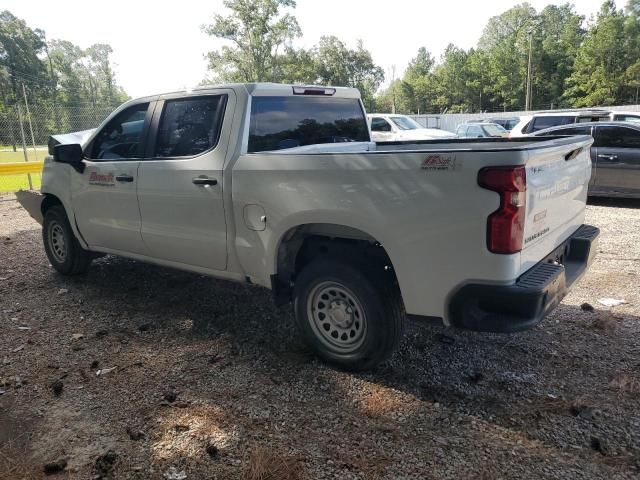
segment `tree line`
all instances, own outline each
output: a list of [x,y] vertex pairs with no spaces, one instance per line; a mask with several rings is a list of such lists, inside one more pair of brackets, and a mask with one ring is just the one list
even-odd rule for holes
[[212,24],[202,27],[206,33],[227,41],[227,45],[208,54],[210,80],[247,82],[256,81],[328,84],[360,88],[367,109],[408,113],[451,112],[470,112],[524,109],[527,92],[527,77],[530,72],[530,91],[533,107],[541,109],[638,103],[640,84],[640,0],[629,0],[624,8],[619,9],[613,0],[605,0],[599,12],[588,20],[576,13],[572,4],[549,5],[539,12],[528,3],[522,3],[489,20],[476,47],[466,50],[453,44],[449,45],[437,61],[426,47],[420,48],[399,79],[392,78],[386,89],[377,91],[385,79],[384,70],[373,61],[371,53],[359,42],[353,50],[334,36],[322,37],[317,45],[309,49],[295,48],[292,42],[303,34],[293,12],[295,0],[225,0],[228,15],[216,15]]
[[109,44],[96,44],[84,49],[66,40],[57,39],[47,40],[45,30],[28,26],[25,21],[5,10],[0,13],[0,111],[7,119],[0,130],[0,143],[16,144],[19,140],[19,125],[15,119],[15,110],[19,106],[24,114],[25,101],[35,109],[48,111],[48,115],[32,115],[32,125],[35,129],[58,132],[93,127],[104,118],[103,114],[129,98],[123,89],[117,84],[111,58],[113,51]]
[[[452,112],[470,112],[523,109],[527,95],[528,73],[533,108],[589,107],[640,102],[640,0],[628,0],[622,9],[613,0],[605,0],[597,14],[589,19],[577,14],[572,4],[550,5],[538,11],[527,3],[520,4],[489,20],[476,47],[466,50],[451,43],[437,60],[426,46],[419,49],[400,78],[394,78],[380,91],[386,75],[362,43],[350,46],[335,36],[324,36],[312,48],[298,48],[293,44],[303,33],[294,15],[296,0],[225,0],[226,13],[215,15],[211,24],[202,26],[204,33],[225,41],[222,47],[207,54],[209,74],[205,82],[274,82],[352,86],[360,90],[368,110],[408,113]],[[96,44],[84,49],[66,40],[46,38],[45,30],[31,27],[7,10],[0,13],[0,121],[25,101],[46,108],[49,114],[34,118],[36,130],[65,131],[93,127],[112,109],[129,97],[116,80],[110,44]],[[0,125],[0,143],[16,143],[18,124],[7,122]]]
[[532,106],[538,109],[599,106],[638,103],[640,84],[640,0],[629,0],[624,9],[618,9],[613,0],[606,0],[597,14],[588,21],[576,12],[571,4],[550,5],[538,12],[528,3],[520,4],[489,20],[475,49],[464,50],[450,43],[437,63],[426,48],[422,48],[408,66],[403,77],[392,83],[378,98],[378,108],[388,110],[396,109],[405,112],[469,112],[524,109],[526,99],[527,75],[530,70]]
[[323,36],[317,45],[309,49],[293,47],[293,40],[302,36],[302,31],[295,17],[288,11],[296,7],[296,0],[227,0],[223,3],[229,11],[228,15],[215,14],[213,24],[202,26],[205,33],[228,42],[223,48],[207,53],[210,76],[202,83],[223,82],[269,82],[351,86],[359,89],[367,106],[374,104],[374,96],[384,80],[384,69],[374,63],[371,53],[359,41],[355,48],[350,48],[336,36]]

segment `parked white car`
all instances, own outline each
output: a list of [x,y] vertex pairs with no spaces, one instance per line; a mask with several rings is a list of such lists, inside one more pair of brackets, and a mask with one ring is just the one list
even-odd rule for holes
[[450,132],[438,129],[430,128],[425,128],[409,116],[396,114],[369,114],[367,117],[370,124],[372,140],[375,142],[404,141],[413,141],[456,138],[456,135]]
[[510,132],[510,137],[517,137],[531,134],[544,129],[576,123],[581,123],[597,121],[621,121],[640,122],[640,113],[628,111],[612,111],[597,109],[592,110],[575,111],[560,111],[537,113],[530,115],[521,116],[518,124]]
[[510,332],[526,329],[541,321],[563,298],[572,284],[583,274],[596,253],[597,228],[583,224],[591,166],[589,153],[592,137],[500,139],[470,139],[441,143],[372,144],[360,94],[356,89],[291,86],[276,84],[232,84],[140,98],[122,105],[81,143],[52,143],[53,156],[45,159],[41,194],[19,193],[19,199],[32,216],[41,222],[44,248],[52,267],[63,275],[83,274],[98,254],[113,254],[228,280],[260,285],[273,291],[276,303],[292,302],[296,320],[305,339],[320,357],[348,369],[368,369],[390,355],[401,338],[406,315],[471,330]]

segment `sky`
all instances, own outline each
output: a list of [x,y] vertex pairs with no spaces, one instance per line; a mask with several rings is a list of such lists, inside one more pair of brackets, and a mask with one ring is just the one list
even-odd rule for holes
[[[71,0],[2,0],[0,7],[25,20],[30,27],[44,29],[48,39],[66,39],[84,48],[96,43],[109,43],[113,48],[117,82],[133,97],[165,92],[197,85],[206,75],[205,53],[220,46],[221,42],[204,34],[200,26],[212,22],[213,14],[225,12],[222,0],[195,1],[191,0],[146,2],[131,0],[111,0],[107,2],[95,2]],[[512,0],[450,0],[446,1],[418,0],[298,0],[294,13],[304,35],[294,43],[298,46],[311,47],[324,35],[335,35],[352,47],[361,39],[377,64],[383,67],[388,81],[394,64],[398,77],[421,46],[426,46],[437,58],[450,42],[467,49],[476,45],[489,18],[499,14],[520,2]],[[602,0],[573,0],[576,10],[588,18],[599,10]],[[548,4],[563,4],[566,0],[529,0],[538,11]],[[618,0],[618,6],[623,7],[623,0]]]

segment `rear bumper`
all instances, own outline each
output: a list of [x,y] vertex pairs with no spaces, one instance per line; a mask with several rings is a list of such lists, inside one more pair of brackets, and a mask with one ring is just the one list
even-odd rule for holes
[[600,229],[589,225],[582,225],[576,232],[544,259],[525,273],[512,285],[498,285],[468,284],[460,288],[453,296],[449,306],[451,324],[460,328],[478,331],[497,332],[515,332],[525,330],[536,325],[561,302],[571,287],[584,273],[594,259]]

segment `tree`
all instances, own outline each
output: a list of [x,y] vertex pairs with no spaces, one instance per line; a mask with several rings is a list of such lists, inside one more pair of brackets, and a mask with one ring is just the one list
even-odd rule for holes
[[624,100],[626,72],[629,65],[629,43],[625,33],[625,15],[621,10],[617,10],[613,0],[605,0],[597,16],[596,22],[589,30],[577,53],[572,74],[567,81],[568,89],[565,93],[565,97],[573,107],[585,107],[607,105],[612,105]]
[[582,27],[585,18],[580,15],[576,14],[572,5],[566,4],[561,6],[551,5],[544,8],[538,17],[534,47],[534,51],[539,53],[534,58],[534,87],[536,103],[546,105],[563,106],[563,96],[565,88],[565,81],[572,73],[575,58],[585,35],[585,31]]
[[382,68],[375,65],[369,51],[364,48],[360,40],[355,49],[350,49],[335,36],[329,36],[321,38],[319,43],[314,49],[314,59],[317,83],[330,85],[355,87],[360,90],[365,105],[372,105],[373,96],[384,79],[384,72]]
[[435,60],[429,51],[424,47],[420,47],[416,56],[412,59],[407,67],[403,78],[396,92],[400,92],[397,103],[400,107],[400,111],[407,113],[427,112],[433,108],[435,97],[435,93],[433,89],[433,69],[435,65]]
[[[27,82],[34,89],[40,90],[48,86],[48,80],[42,63],[38,56],[41,52],[44,46],[40,37],[35,31],[28,27],[24,21],[5,10],[0,13],[0,69],[4,71],[0,78],[0,87],[4,106],[10,101],[15,104],[20,97],[22,83]],[[13,145],[13,150],[16,151],[18,125],[12,122],[10,126],[10,140]]]
[[469,54],[464,50],[450,43],[446,48],[441,58],[440,64],[435,68],[433,76],[433,86],[436,97],[433,104],[441,111],[448,110],[453,113],[470,111],[472,106],[469,101],[468,86],[468,74],[467,63]]
[[529,32],[536,24],[536,10],[527,3],[523,3],[512,8],[497,16],[490,19],[479,41],[478,48],[486,54],[488,72],[491,79],[491,86],[490,90],[492,103],[496,105],[501,105],[504,109],[517,108],[525,104],[525,90],[529,44]]
[[207,54],[210,69],[218,81],[256,82],[275,81],[279,70],[278,66],[279,54],[285,49],[287,42],[301,35],[300,29],[296,19],[291,14],[281,14],[281,8],[295,7],[295,0],[225,0],[224,5],[230,12],[229,16],[215,15],[213,24],[204,26],[203,30],[210,35],[228,42],[229,44]]

